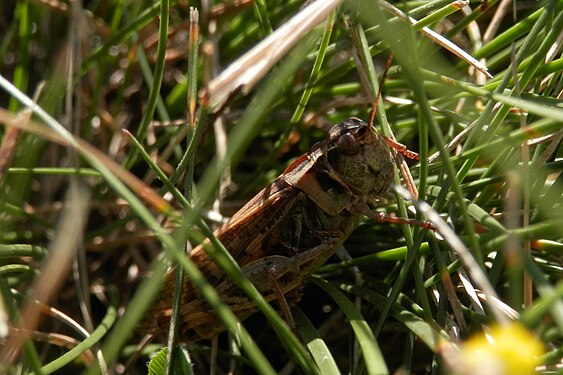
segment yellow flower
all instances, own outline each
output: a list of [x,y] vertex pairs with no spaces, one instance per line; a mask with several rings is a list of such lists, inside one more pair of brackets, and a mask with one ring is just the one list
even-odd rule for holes
[[544,352],[542,342],[520,324],[514,323],[507,325],[498,325],[490,329],[489,339],[484,335],[474,336],[461,345],[461,362],[458,368],[462,374],[513,375],[526,375],[535,373],[535,369],[539,364],[539,358]]

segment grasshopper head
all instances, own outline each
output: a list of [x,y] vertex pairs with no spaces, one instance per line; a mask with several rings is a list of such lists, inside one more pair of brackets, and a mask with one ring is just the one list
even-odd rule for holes
[[327,137],[329,141],[327,160],[334,173],[338,175],[339,179],[355,194],[379,197],[389,189],[392,180],[393,168],[393,161],[389,147],[383,138],[368,123],[356,118],[350,118],[334,126],[330,131]]
[[326,138],[314,146],[310,152],[300,157],[286,169],[282,177],[286,183],[303,192],[325,212],[330,215],[336,215],[360,201],[366,202],[375,201],[388,190],[392,180],[393,168],[393,162],[389,147],[383,138],[365,122],[356,118],[350,118],[332,128]]

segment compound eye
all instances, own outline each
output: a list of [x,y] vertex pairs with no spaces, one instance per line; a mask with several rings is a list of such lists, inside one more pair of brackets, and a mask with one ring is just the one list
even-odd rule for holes
[[343,153],[349,155],[356,154],[359,152],[360,144],[356,138],[350,133],[345,133],[338,138],[336,145]]

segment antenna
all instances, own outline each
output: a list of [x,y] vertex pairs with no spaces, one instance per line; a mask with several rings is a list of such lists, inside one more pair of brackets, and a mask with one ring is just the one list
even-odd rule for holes
[[[387,60],[384,72],[383,72],[378,89],[378,91],[370,113],[369,123],[372,127],[374,121],[379,101],[381,97],[383,86],[388,74],[389,70],[394,58],[393,54],[391,54]],[[408,150],[406,146],[384,135],[381,135],[385,140],[387,144],[397,152],[409,159],[419,160],[419,156],[416,152]]]
[[372,127],[375,118],[376,112],[381,95],[383,86],[385,81],[392,62],[394,57],[391,53],[389,57],[387,60],[386,66],[382,76],[380,82],[376,96],[370,114],[369,123]]

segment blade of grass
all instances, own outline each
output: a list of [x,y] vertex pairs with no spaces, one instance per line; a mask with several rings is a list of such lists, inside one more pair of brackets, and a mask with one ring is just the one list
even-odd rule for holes
[[[434,321],[428,322],[422,319],[416,314],[406,309],[395,301],[392,311],[392,316],[400,322],[427,345],[432,351],[437,352],[441,351],[441,345],[447,343],[451,343],[450,339],[444,331],[439,329],[437,324]],[[354,284],[344,284],[340,284],[340,288],[361,297],[379,309],[385,299],[385,297],[374,292],[368,288]]]
[[341,374],[330,351],[311,322],[300,308],[298,307],[291,310],[296,323],[299,334],[301,338],[307,346],[308,349],[312,355],[319,369],[321,374]]
[[368,324],[352,302],[341,292],[331,284],[324,280],[313,276],[312,281],[330,295],[335,301],[346,315],[355,334],[357,340],[362,351],[367,371],[370,374],[388,374],[389,371],[375,337]]
[[[13,322],[21,326],[23,325],[20,314],[19,313],[8,284],[6,278],[2,277],[0,279],[0,292],[2,296],[2,301],[0,302],[0,306],[3,311],[7,310],[9,316]],[[23,347],[26,363],[26,367],[30,367],[34,371],[40,373],[41,369],[41,363],[40,358],[34,344],[32,343],[30,339],[24,337]],[[8,358],[2,357],[2,363],[6,365],[9,363]],[[4,334],[8,334],[8,328],[4,322],[3,327]]]
[[[189,142],[194,138],[195,118],[196,115],[195,110],[197,90],[197,76],[196,67],[198,63],[199,31],[199,12],[195,9],[190,7],[190,33],[188,47],[188,76],[189,83],[187,99],[188,103],[188,152],[190,144],[195,148],[195,142]],[[184,273],[183,268],[176,269],[176,279],[172,307],[172,315],[170,321],[169,335],[167,345],[166,366],[166,375],[173,375],[176,354],[178,349],[182,349],[177,347],[179,328],[182,325],[180,313],[183,292],[185,294],[183,285]],[[191,158],[186,172],[184,194],[187,201],[191,203],[193,194],[192,190],[194,182],[193,180],[194,160],[195,159]],[[191,248],[184,235],[178,243],[185,243],[185,249],[187,254]]]
[[[18,23],[18,43],[20,47],[18,62],[14,70],[12,79],[15,86],[22,91],[26,91],[29,79],[28,74],[29,55],[31,39],[32,23],[29,6],[29,3],[25,2],[20,3],[18,2],[16,6],[16,20]],[[8,109],[14,113],[19,107],[18,102],[15,98],[11,97]]]
[[274,155],[278,154],[283,147],[285,146],[290,134],[301,119],[311,96],[320,73],[322,65],[325,60],[327,49],[333,29],[336,16],[336,12],[332,12],[328,17],[320,44],[316,54],[312,69],[300,99],[293,113],[288,125],[278,139],[270,152],[263,160],[262,164],[257,167],[257,174],[264,170],[266,163],[272,159]]
[[212,107],[221,106],[230,93],[240,88],[245,92],[249,91],[288,51],[319,23],[325,19],[339,4],[342,0],[329,0],[321,2],[315,2],[310,4],[285,24],[257,45],[253,49],[233,63],[209,84],[208,89],[209,98]]
[[[141,142],[145,138],[149,125],[152,120],[160,95],[160,90],[164,73],[165,59],[166,50],[168,38],[170,5],[170,0],[161,0],[160,7],[159,22],[159,36],[155,66],[152,84],[149,91],[149,97],[146,104],[141,121],[137,130],[137,137]],[[124,163],[127,170],[135,161],[136,157],[136,153],[129,153]]]
[[[134,33],[142,29],[154,20],[161,11],[161,2],[159,1],[153,4],[146,9],[134,20],[117,33],[112,36],[89,56],[83,60],[81,74],[83,75],[87,74],[94,64],[97,64],[98,60],[102,59],[109,54],[110,48],[118,44]],[[178,2],[178,0],[170,0],[168,5],[175,6]]]
[[56,359],[42,367],[39,373],[48,374],[55,372],[78,358],[82,353],[95,347],[95,345],[103,339],[106,334],[116,321],[118,316],[117,311],[113,306],[109,306],[106,312],[105,316],[95,330],[85,339],[75,347]]

